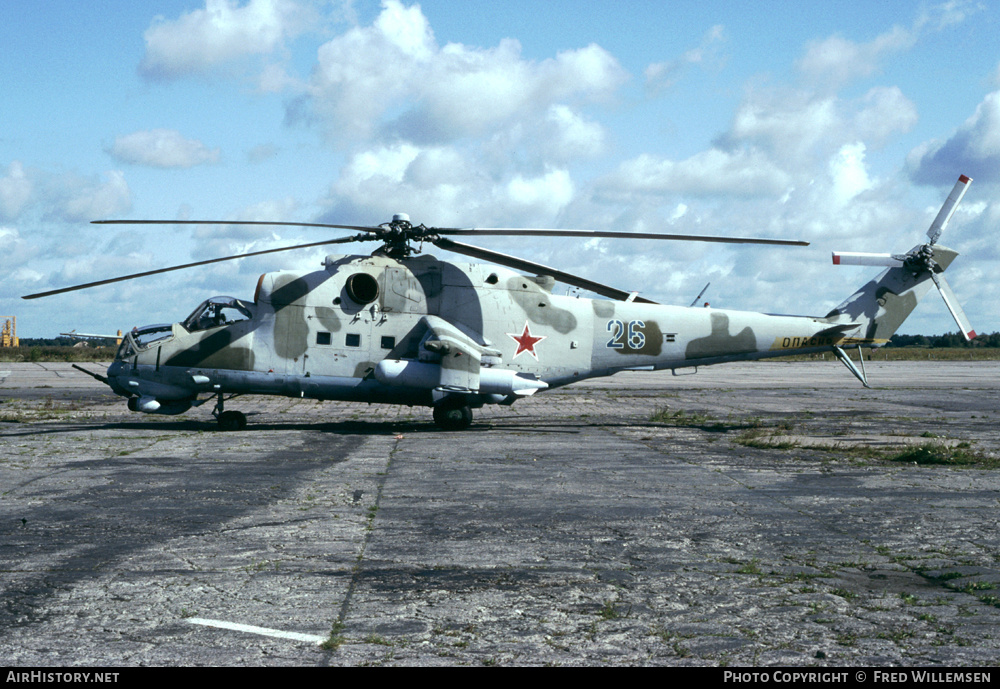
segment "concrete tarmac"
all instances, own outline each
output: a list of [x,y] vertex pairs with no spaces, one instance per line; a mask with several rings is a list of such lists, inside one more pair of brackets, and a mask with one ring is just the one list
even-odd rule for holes
[[732,364],[699,370],[696,375],[629,373],[535,396],[507,408],[479,409],[470,431],[449,434],[433,426],[427,409],[246,396],[226,405],[249,414],[246,432],[216,432],[207,405],[176,418],[135,414],[98,382],[62,364],[0,364],[0,657],[10,666],[474,665],[769,665],[990,666],[1000,662],[1000,533],[997,529],[1000,475],[997,470],[892,460],[905,450],[928,445],[926,457],[1000,458],[1000,367],[995,362],[869,362],[867,391],[838,362]]

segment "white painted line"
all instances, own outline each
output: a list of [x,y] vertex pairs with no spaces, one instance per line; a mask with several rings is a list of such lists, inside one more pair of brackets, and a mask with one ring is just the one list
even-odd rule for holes
[[189,623],[261,635],[319,644],[325,642],[328,637],[292,632],[288,632],[279,630],[224,621],[194,617],[186,619]]

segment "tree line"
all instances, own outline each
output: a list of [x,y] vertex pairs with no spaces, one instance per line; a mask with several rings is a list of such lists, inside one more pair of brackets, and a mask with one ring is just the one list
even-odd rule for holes
[[1000,348],[1000,332],[979,335],[968,343],[959,332],[940,335],[927,336],[923,335],[904,335],[896,334],[891,337],[887,347],[903,347],[912,346],[932,348]]
[[[80,339],[67,337],[47,338],[23,338],[19,338],[21,347],[72,347],[82,341]],[[117,346],[114,338],[93,338],[86,341],[87,345],[91,347]]]

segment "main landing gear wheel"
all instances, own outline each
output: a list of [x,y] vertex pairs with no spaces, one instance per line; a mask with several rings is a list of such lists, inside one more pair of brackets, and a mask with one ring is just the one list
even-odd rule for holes
[[238,411],[226,411],[219,414],[217,420],[219,429],[223,431],[240,431],[245,429],[247,425],[247,420],[245,415]]
[[433,412],[433,417],[436,424],[444,430],[454,431],[467,429],[471,425],[473,416],[471,408],[463,404],[452,403],[450,404],[444,404],[434,407]]

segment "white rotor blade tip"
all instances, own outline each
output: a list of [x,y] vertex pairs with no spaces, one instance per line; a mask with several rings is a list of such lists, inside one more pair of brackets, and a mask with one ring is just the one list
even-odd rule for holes
[[963,174],[959,178],[927,232],[932,244],[936,242],[939,237],[948,224],[958,204],[962,199],[972,180],[971,178]]

